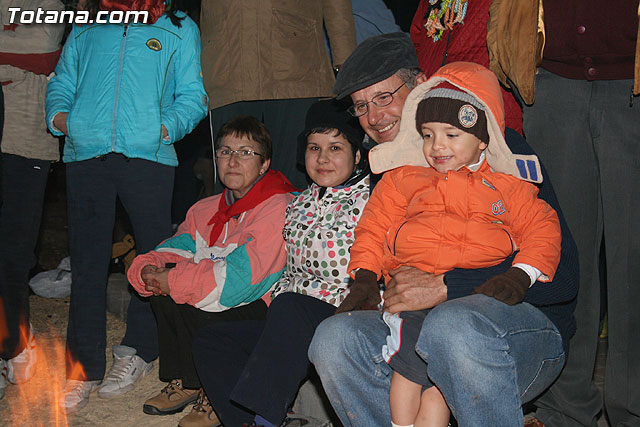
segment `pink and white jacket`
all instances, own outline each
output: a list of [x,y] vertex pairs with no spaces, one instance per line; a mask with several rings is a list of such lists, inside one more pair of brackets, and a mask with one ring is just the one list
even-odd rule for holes
[[282,275],[286,263],[285,243],[282,232],[286,207],[293,196],[289,193],[274,195],[255,207],[229,220],[213,245],[209,245],[208,238],[213,227],[207,223],[217,211],[221,195],[216,195],[197,202],[188,212],[185,221],[179,226],[175,235],[161,243],[155,250],[136,257],[128,272],[128,280],[140,295],[150,296],[141,277],[141,270],[148,264],[163,268],[168,263],[175,263],[168,276],[171,297],[178,304],[187,303],[204,311],[217,312],[250,303],[261,298],[270,304],[270,290]]

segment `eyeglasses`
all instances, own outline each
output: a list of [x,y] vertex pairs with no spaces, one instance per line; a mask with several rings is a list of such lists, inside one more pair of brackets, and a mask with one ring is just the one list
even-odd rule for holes
[[351,115],[355,117],[359,117],[367,113],[369,109],[368,104],[371,103],[378,107],[384,107],[392,103],[394,98],[393,95],[401,89],[407,82],[403,82],[401,86],[400,86],[392,92],[384,92],[379,94],[375,96],[368,102],[360,102],[351,106],[348,110]]
[[252,158],[254,156],[260,156],[264,157],[264,154],[258,153],[251,149],[247,149],[231,150],[228,148],[220,148],[215,151],[216,158],[221,159],[230,159],[234,153],[238,159],[245,160]]

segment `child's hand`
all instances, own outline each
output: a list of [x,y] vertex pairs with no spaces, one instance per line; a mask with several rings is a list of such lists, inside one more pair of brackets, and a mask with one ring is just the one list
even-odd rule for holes
[[483,284],[474,289],[474,294],[483,294],[494,298],[509,305],[513,305],[523,301],[527,291],[531,284],[531,280],[528,274],[523,270],[517,267],[512,267],[504,273],[498,275],[488,280]]
[[377,310],[381,299],[376,274],[368,270],[361,269],[357,271],[355,281],[351,286],[349,294],[337,309],[335,313],[339,313],[356,310]]

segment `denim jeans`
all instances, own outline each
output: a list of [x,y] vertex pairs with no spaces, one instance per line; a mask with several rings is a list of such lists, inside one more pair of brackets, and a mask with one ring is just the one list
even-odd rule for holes
[[[483,295],[472,295],[443,303],[433,309],[425,319],[415,350],[426,360],[428,376],[440,388],[460,426],[508,426],[519,427],[523,425],[522,403],[530,400],[550,385],[560,372],[565,358],[560,334],[544,314],[527,302],[510,306]],[[389,394],[391,370],[384,361],[381,352],[388,331],[378,312],[360,311],[337,315],[325,320],[317,329],[309,350],[309,357],[316,367],[332,405],[345,426],[390,425]]]

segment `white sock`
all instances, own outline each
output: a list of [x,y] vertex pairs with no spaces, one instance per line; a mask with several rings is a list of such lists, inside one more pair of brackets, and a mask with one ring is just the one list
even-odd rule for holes
[[415,426],[413,424],[405,426],[401,426],[396,424],[392,421],[391,423],[392,427],[411,427]]

